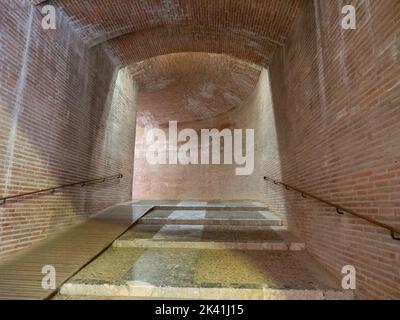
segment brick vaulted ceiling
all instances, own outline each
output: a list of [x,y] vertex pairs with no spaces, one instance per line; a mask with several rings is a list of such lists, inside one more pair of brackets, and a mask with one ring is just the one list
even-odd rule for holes
[[141,61],[151,57],[174,52],[191,52],[202,51],[214,53],[223,53],[235,56],[240,59],[247,60],[266,66],[270,60],[276,46],[284,43],[287,38],[298,9],[300,0],[145,0],[54,0],[72,19],[74,26],[83,40],[92,46],[108,41],[124,64]]
[[[296,15],[301,0],[109,0],[54,0],[50,2],[62,8],[66,15],[70,17],[73,26],[85,43],[90,47],[102,45],[115,57],[122,67],[129,66],[140,84],[139,111],[151,116],[156,122],[165,122],[172,114],[179,115],[179,121],[188,121],[201,118],[208,118],[234,108],[250,94],[254,88],[258,74],[254,64],[264,67],[268,66],[277,47],[285,43]],[[148,72],[147,80],[142,71]],[[241,74],[244,80],[240,82]],[[151,112],[147,108],[154,108]],[[187,53],[179,55],[175,53]],[[158,106],[162,102],[164,106]]]

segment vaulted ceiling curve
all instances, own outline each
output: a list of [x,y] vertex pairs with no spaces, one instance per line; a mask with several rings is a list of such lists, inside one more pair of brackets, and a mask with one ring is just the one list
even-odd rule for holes
[[163,54],[178,52],[192,52],[196,51],[228,54],[247,61],[267,66],[277,46],[283,45],[287,39],[299,7],[300,0],[255,0],[251,1],[235,0],[148,0],[144,1],[122,0],[52,0],[70,19],[72,26],[87,45],[92,46],[108,44],[113,54],[117,56],[124,66],[128,64]]
[[[139,85],[139,120],[163,123],[169,120],[190,121],[212,117],[237,107],[251,94],[257,82],[261,67],[268,67],[277,47],[284,45],[296,16],[301,0],[148,0],[144,1],[128,0],[49,0],[41,4],[53,4],[69,18],[72,27],[86,45],[90,47],[101,46],[110,53],[119,67],[127,67]],[[42,0],[31,0],[40,4]]]
[[138,124],[144,127],[150,125],[162,125],[170,121],[187,122],[210,118],[229,111],[242,105],[252,92],[257,84],[261,70],[259,66],[224,55],[217,54],[187,52],[158,56],[130,66],[129,69],[139,87],[138,100]]

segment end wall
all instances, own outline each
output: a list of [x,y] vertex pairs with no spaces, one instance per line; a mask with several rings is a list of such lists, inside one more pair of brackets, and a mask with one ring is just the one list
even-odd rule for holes
[[[252,94],[240,107],[211,119],[178,124],[178,130],[189,128],[196,130],[200,138],[200,129],[217,129],[221,131],[225,129],[243,129],[243,135],[246,129],[254,129],[255,137],[255,147],[254,172],[247,176],[236,176],[235,170],[238,166],[232,165],[152,165],[147,162],[146,157],[147,147],[145,141],[145,131],[143,127],[137,126],[137,137],[135,153],[134,187],[133,194],[133,199],[172,200],[195,200],[200,201],[223,200],[248,200],[260,202],[265,202],[264,191],[265,186],[263,180],[263,165],[268,151],[264,146],[270,144],[267,140],[270,131],[275,132],[273,128],[266,127],[263,122],[268,113],[272,113],[271,97],[268,72],[263,70],[257,86]],[[221,160],[223,160],[223,143],[221,143]],[[168,132],[168,127],[162,127],[163,131]]]

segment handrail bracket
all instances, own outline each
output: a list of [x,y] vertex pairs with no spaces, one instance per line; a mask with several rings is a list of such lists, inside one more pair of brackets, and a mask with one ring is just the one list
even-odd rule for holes
[[340,208],[336,208],[336,210],[337,214],[342,215],[344,215],[344,213]]
[[400,234],[395,232],[396,231],[391,231],[391,236],[393,240],[400,241]]

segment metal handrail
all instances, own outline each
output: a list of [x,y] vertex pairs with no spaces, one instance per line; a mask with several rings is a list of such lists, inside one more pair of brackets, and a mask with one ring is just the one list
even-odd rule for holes
[[95,183],[99,182],[103,183],[109,180],[118,179],[122,179],[124,175],[120,174],[109,176],[106,177],[93,179],[67,184],[62,185],[55,187],[48,188],[30,192],[21,194],[4,197],[0,198],[0,205],[4,205],[5,204],[7,200],[19,198],[28,196],[47,192],[51,191],[53,193],[61,189],[72,187],[80,185],[82,187],[86,186],[86,185]]
[[380,222],[371,218],[361,215],[351,210],[331,202],[323,199],[304,191],[297,188],[276,180],[272,179],[268,177],[264,177],[264,180],[274,183],[275,185],[279,185],[283,186],[287,190],[292,190],[300,193],[303,198],[311,198],[323,203],[329,206],[336,208],[337,214],[342,215],[345,213],[352,215],[368,222],[377,226],[381,227],[390,231],[391,237],[395,240],[400,241],[400,230],[386,224]]

